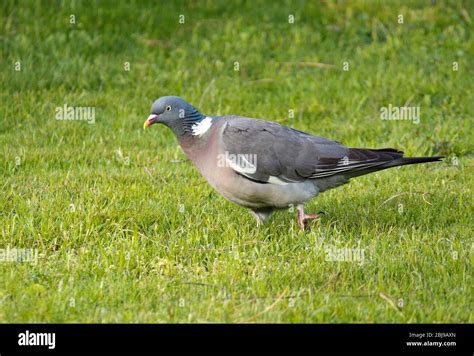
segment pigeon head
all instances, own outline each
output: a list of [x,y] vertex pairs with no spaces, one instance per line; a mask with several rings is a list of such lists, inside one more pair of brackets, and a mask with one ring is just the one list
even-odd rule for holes
[[160,123],[169,127],[177,137],[192,133],[192,127],[206,117],[202,114],[190,104],[183,99],[177,96],[163,96],[156,100],[151,107],[151,113],[144,124],[144,129],[155,123]]

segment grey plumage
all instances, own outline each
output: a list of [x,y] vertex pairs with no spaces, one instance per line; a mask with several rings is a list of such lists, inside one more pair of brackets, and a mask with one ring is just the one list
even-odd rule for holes
[[165,124],[172,129],[184,151],[197,167],[208,182],[225,197],[236,204],[252,209],[258,222],[265,222],[275,209],[281,209],[293,205],[298,207],[298,220],[301,227],[305,227],[306,220],[317,216],[304,214],[303,204],[321,192],[347,183],[351,178],[392,167],[425,162],[439,161],[442,157],[404,158],[403,152],[393,149],[373,149],[349,148],[336,141],[330,140],[267,121],[237,116],[207,117],[179,97],[162,97],[155,102],[152,108],[152,113],[146,123],[145,127],[157,122]]

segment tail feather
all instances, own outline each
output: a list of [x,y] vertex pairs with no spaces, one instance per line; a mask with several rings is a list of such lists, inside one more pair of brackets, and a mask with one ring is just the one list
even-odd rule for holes
[[[403,157],[403,152],[398,150],[389,148],[383,149],[375,149],[365,150],[380,155],[380,163],[382,164],[372,167],[368,167],[365,169],[360,169],[348,172],[347,176],[351,178],[394,167],[406,165],[441,161],[445,156],[421,157]],[[387,161],[384,164],[383,161]]]
[[398,166],[414,164],[433,162],[437,162],[442,160],[445,156],[433,156],[431,157],[409,157],[405,158],[405,157],[398,158],[394,160],[389,162],[385,165],[382,167],[387,168]]

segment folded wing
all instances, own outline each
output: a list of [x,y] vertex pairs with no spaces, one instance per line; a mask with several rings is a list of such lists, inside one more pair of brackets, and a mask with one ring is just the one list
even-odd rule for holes
[[341,174],[349,177],[363,174],[380,169],[389,162],[402,158],[404,153],[393,149],[370,150],[368,149],[348,148],[335,141],[312,135],[274,123],[262,120],[239,117],[228,118],[223,131],[222,141],[228,158],[228,163],[236,173],[256,182],[264,184],[285,184],[304,181],[308,179],[319,179]]

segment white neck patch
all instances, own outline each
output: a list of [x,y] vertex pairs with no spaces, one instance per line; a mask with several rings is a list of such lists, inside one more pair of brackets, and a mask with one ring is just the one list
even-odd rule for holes
[[204,119],[192,126],[192,135],[197,136],[201,136],[207,132],[210,128],[212,125],[212,118],[208,117],[204,118]]

